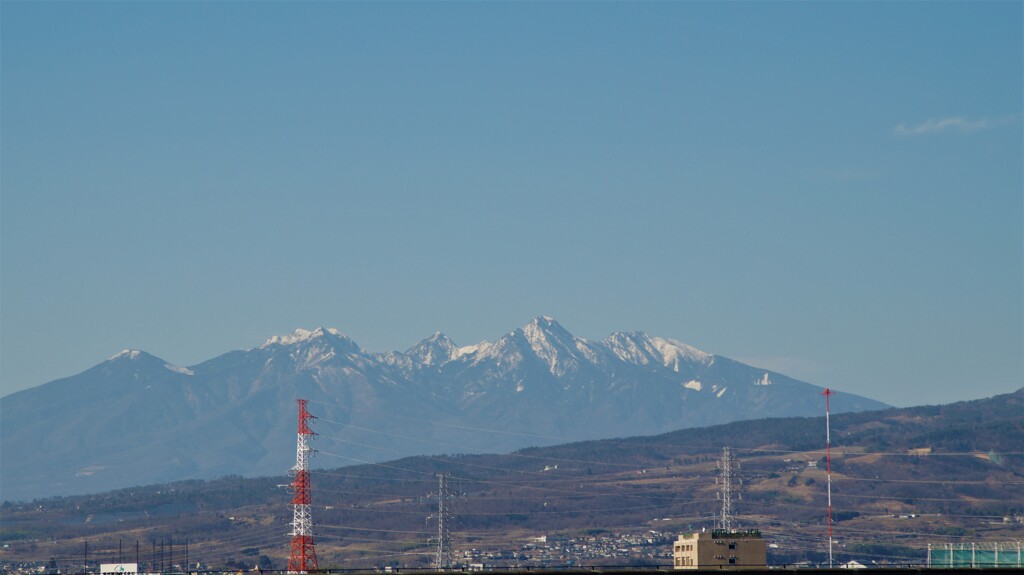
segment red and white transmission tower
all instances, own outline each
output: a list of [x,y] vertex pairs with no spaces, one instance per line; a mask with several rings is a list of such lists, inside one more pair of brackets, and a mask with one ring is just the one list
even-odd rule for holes
[[318,570],[312,529],[310,485],[308,460],[311,452],[308,441],[315,433],[309,428],[308,421],[316,418],[307,411],[307,400],[298,398],[298,432],[296,465],[292,468],[294,475],[292,486],[294,493],[292,502],[294,510],[291,537],[291,548],[288,569],[288,573],[305,573]]

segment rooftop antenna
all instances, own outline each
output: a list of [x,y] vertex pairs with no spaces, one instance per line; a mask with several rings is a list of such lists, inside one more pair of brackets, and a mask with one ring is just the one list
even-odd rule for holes
[[294,479],[291,485],[294,490],[293,504],[293,515],[290,556],[288,566],[288,574],[306,573],[318,570],[312,529],[310,485],[308,461],[311,451],[307,440],[316,434],[308,427],[308,421],[316,418],[307,411],[307,400],[298,398],[298,429],[296,465],[292,468]]
[[827,472],[827,507],[829,558],[829,567],[833,568],[833,538],[832,515],[831,488],[831,466],[830,443],[830,424],[829,417],[830,413],[829,398],[834,393],[828,388],[821,394],[825,396],[826,416],[826,450]]

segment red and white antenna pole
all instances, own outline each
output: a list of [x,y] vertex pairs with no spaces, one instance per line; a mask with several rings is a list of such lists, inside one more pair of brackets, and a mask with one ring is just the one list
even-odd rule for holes
[[830,416],[829,397],[833,394],[828,387],[824,391],[826,410],[826,444],[827,478],[828,531],[829,543],[829,567],[833,568],[833,538],[832,515],[831,486],[831,478],[830,429],[829,414]]
[[309,428],[308,421],[315,418],[307,412],[307,399],[298,399],[298,432],[296,465],[292,468],[294,475],[292,486],[294,493],[292,502],[294,510],[291,537],[291,548],[288,566],[288,573],[306,573],[318,570],[312,529],[310,485],[308,460],[311,452],[308,441],[315,433]]

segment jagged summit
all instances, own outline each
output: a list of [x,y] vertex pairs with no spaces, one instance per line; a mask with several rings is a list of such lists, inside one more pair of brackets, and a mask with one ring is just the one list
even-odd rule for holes
[[550,372],[555,375],[562,375],[578,369],[581,365],[600,361],[601,353],[593,343],[572,334],[554,319],[547,316],[539,316],[512,334],[521,333],[534,354],[548,365]]
[[292,345],[297,343],[325,337],[332,336],[339,338],[349,339],[344,333],[334,328],[326,328],[321,326],[313,330],[307,330],[300,328],[296,329],[292,334],[286,335],[276,335],[271,337],[260,346],[261,349],[269,347],[273,345]]
[[331,328],[319,327],[313,330],[297,329],[290,335],[272,337],[257,349],[275,355],[286,354],[304,368],[317,368],[329,362],[344,358],[361,363],[366,359],[365,353],[357,343],[337,329]]
[[713,355],[683,343],[676,340],[650,336],[644,332],[636,331],[613,333],[604,339],[603,343],[621,360],[638,365],[660,365],[671,368],[675,371],[680,371],[680,362],[707,364],[713,360]]
[[534,349],[539,351],[556,347],[569,348],[575,347],[575,337],[562,326],[551,318],[541,317],[533,320],[518,330],[531,345]]
[[406,355],[423,364],[431,366],[442,365],[450,361],[459,355],[459,349],[448,336],[438,331],[429,337],[419,342],[405,352]]
[[533,335],[550,334],[562,338],[572,338],[573,336],[558,322],[555,319],[548,316],[539,316],[534,318],[520,329],[530,337]]

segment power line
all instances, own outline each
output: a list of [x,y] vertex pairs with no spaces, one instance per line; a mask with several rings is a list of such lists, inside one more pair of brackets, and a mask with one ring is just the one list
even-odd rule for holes
[[[470,431],[553,440],[563,443],[579,442],[578,438],[535,434],[475,426],[467,426],[432,420],[424,420],[402,415],[403,420],[421,424]],[[635,442],[608,440],[601,440],[603,444],[634,448],[640,445],[647,447],[682,448],[700,449],[704,453],[713,452],[714,448],[706,444]],[[937,452],[924,454],[901,452],[887,452],[871,451],[863,454],[913,457],[980,456],[987,456],[989,452]],[[733,447],[735,451],[750,452],[765,452],[789,454],[803,453],[825,455],[824,451],[814,450],[788,450],[764,448],[741,448]],[[345,406],[330,402],[311,400],[312,403],[373,415],[377,415],[374,411],[361,409],[355,406]],[[999,451],[999,455],[1024,455],[1023,451]],[[331,421],[335,424],[350,426],[353,424]],[[463,451],[473,451],[465,448],[459,448]],[[524,454],[508,454],[532,457]],[[443,443],[434,442],[438,445],[447,445]],[[359,428],[370,431],[376,431],[365,428]],[[407,439],[405,436],[395,436]]]

